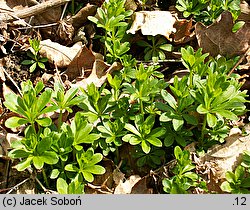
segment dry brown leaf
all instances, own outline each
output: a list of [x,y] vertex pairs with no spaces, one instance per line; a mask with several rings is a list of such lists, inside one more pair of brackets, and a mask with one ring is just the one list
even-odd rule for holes
[[240,5],[241,11],[241,13],[239,17],[238,16],[238,20],[246,21],[250,21],[250,8],[249,4],[245,1],[242,1]]
[[95,60],[95,56],[91,50],[90,50],[84,45],[72,61],[69,65],[65,73],[67,75],[69,80],[72,80],[80,76],[84,76],[85,71],[88,70],[92,70]]
[[130,194],[133,187],[140,179],[141,181],[141,177],[137,175],[131,175],[124,183],[121,179],[118,185],[115,189],[114,194]]
[[98,6],[94,5],[88,3],[87,5],[80,10],[77,14],[73,16],[71,20],[72,22],[72,24],[75,29],[76,30],[84,25],[84,23],[88,20],[87,17],[90,16],[94,16],[96,13],[97,7]]
[[153,35],[151,36],[161,35],[165,36],[168,40],[169,39],[171,38],[169,36],[177,30],[173,27],[176,21],[176,17],[173,16],[170,12],[166,11],[141,11],[139,12],[135,12],[133,16],[134,16],[134,20],[131,27],[126,33],[130,33],[135,34],[135,32],[141,29],[142,34],[145,35]]
[[97,87],[101,87],[102,85],[106,80],[108,74],[116,70],[120,70],[122,66],[121,65],[120,63],[114,62],[111,66],[107,64],[102,60],[96,59],[93,65],[93,68],[91,73],[90,76],[85,79],[83,79],[80,81],[73,85],[71,86],[80,87],[86,89],[88,85],[92,83]]
[[59,23],[56,33],[58,35],[57,39],[60,40],[62,40],[63,44],[67,45],[71,43],[72,41],[73,36],[75,31],[73,26],[72,25],[69,20],[65,19],[67,20],[61,20],[57,23]]
[[234,33],[232,31],[233,25],[234,25],[232,16],[230,12],[226,11],[221,14],[221,15],[217,21],[211,25],[207,27],[201,23],[197,23],[195,27],[195,31],[199,46],[203,49],[203,52],[208,52],[211,56],[215,56],[219,54],[224,56],[231,57],[238,55],[244,54],[249,47],[250,41],[250,23],[246,22],[244,26]]
[[82,46],[81,42],[78,42],[71,47],[67,47],[59,44],[60,43],[53,42],[50,40],[44,40],[40,42],[40,44],[41,48],[39,52],[43,57],[47,57],[49,62],[55,65],[60,68],[66,68],[71,62],[78,53],[81,50]]
[[185,20],[178,20],[174,25],[175,29],[176,27],[176,32],[174,34],[174,42],[177,44],[183,44],[188,42],[194,39],[195,38],[195,34],[193,30],[192,32],[193,26],[193,20],[187,20],[183,19]]
[[149,178],[150,177],[146,176],[142,178],[132,187],[131,194],[153,194],[153,190],[152,188],[148,188],[147,183],[149,179]]
[[3,82],[6,80],[4,72],[4,60],[2,59],[0,59],[0,81]]
[[208,187],[210,191],[215,191],[219,192],[221,191],[219,187],[225,179],[225,175],[227,171],[234,171],[237,166],[241,163],[242,159],[242,155],[245,150],[250,150],[250,136],[242,136],[238,130],[230,131],[232,135],[226,138],[226,143],[222,145],[215,145],[209,149],[205,155],[199,158],[195,157],[196,168],[198,173],[208,177],[204,178],[208,180]]

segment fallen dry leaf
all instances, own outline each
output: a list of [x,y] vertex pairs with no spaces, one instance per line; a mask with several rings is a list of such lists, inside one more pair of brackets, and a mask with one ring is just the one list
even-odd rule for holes
[[224,56],[231,57],[238,55],[244,54],[249,47],[250,41],[250,23],[246,22],[244,26],[234,33],[232,31],[233,25],[234,25],[232,16],[230,12],[224,11],[216,22],[211,25],[207,27],[201,23],[197,23],[195,27],[195,31],[199,46],[202,48],[204,53],[207,52],[213,57],[219,54]]
[[84,76],[85,71],[88,70],[92,70],[95,60],[95,56],[91,50],[90,50],[84,45],[75,57],[71,62],[68,67],[65,73],[68,77],[69,80],[72,80],[80,76]]
[[76,15],[72,16],[71,20],[72,24],[75,29],[76,30],[83,26],[86,21],[88,20],[87,17],[90,16],[94,16],[96,13],[97,7],[98,6],[94,5],[88,3],[86,6],[79,10]]
[[133,187],[140,179],[141,181],[141,177],[137,175],[131,175],[124,183],[121,179],[118,185],[115,189],[114,194],[130,194]]
[[81,87],[85,89],[88,87],[86,86],[92,83],[97,87],[101,87],[104,82],[106,81],[107,77],[108,74],[111,73],[116,70],[120,70],[122,67],[120,63],[114,62],[111,66],[106,63],[102,60],[98,59],[97,58],[93,64],[93,68],[91,74],[86,79],[82,79],[71,86],[77,87]]
[[141,29],[142,34],[145,35],[153,35],[151,36],[161,35],[165,36],[168,40],[169,39],[171,38],[169,36],[177,30],[173,27],[176,21],[176,17],[173,16],[170,12],[166,11],[141,11],[139,12],[135,12],[133,16],[134,20],[131,27],[126,33],[130,33],[135,34],[135,32]]
[[174,27],[176,28],[176,32],[174,34],[174,39],[173,41],[177,44],[183,44],[188,42],[194,39],[195,38],[195,34],[193,28],[193,22],[192,18],[191,20],[182,19],[184,20],[179,20],[175,22]]
[[39,52],[41,56],[46,57],[47,57],[49,62],[55,65],[59,68],[66,68],[71,62],[81,49],[82,47],[82,43],[80,42],[75,43],[72,47],[68,47],[58,44],[60,43],[52,42],[52,41],[48,39],[49,40],[44,40],[40,42],[40,44],[41,48]]
[[148,187],[147,184],[149,183],[147,183],[150,178],[147,176],[145,176],[142,178],[132,187],[131,194],[153,194],[153,189]]

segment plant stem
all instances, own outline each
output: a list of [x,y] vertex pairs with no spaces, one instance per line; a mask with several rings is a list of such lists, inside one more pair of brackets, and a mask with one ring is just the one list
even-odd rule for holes
[[105,30],[104,43],[104,58],[106,61],[107,48],[106,49],[107,35],[107,30]]
[[205,131],[206,129],[207,119],[207,115],[205,115],[203,121],[202,129],[201,134],[201,144],[203,144],[204,140]]
[[46,173],[45,172],[44,168],[42,168],[42,172],[43,176],[46,186],[47,187],[49,187],[49,185]]
[[62,123],[62,118],[63,114],[61,108],[60,111],[58,119],[58,130],[60,130]]

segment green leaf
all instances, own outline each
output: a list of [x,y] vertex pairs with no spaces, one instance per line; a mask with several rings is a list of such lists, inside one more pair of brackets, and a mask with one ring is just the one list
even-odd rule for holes
[[173,119],[172,121],[174,130],[177,131],[181,129],[184,123],[184,120],[182,119]]
[[236,181],[235,174],[233,172],[229,171],[227,171],[225,175],[226,179],[229,183],[235,183]]
[[39,97],[37,101],[36,100],[36,105],[37,111],[40,115],[40,113],[49,102],[51,98],[52,92],[52,90],[50,89],[46,89]]
[[34,63],[36,61],[32,60],[25,60],[20,63],[23,65],[30,65]]
[[40,118],[35,120],[39,125],[43,127],[47,127],[51,125],[52,121],[51,118],[45,117],[44,118]]
[[21,126],[21,125],[29,123],[30,122],[26,119],[18,117],[12,117],[8,118],[5,122],[5,126],[9,128],[15,128]]
[[141,135],[139,132],[133,125],[126,123],[125,125],[125,129],[126,129],[138,136],[142,136]]
[[169,93],[165,90],[161,90],[161,94],[163,98],[172,108],[176,110],[177,106],[177,103],[174,97]]
[[86,171],[82,171],[83,176],[86,181],[89,182],[93,182],[94,181],[94,177],[90,172]]
[[161,49],[169,52],[171,52],[173,50],[173,46],[170,44],[164,44],[158,47]]
[[227,119],[233,120],[237,121],[238,119],[237,114],[236,116],[233,112],[223,109],[225,110],[220,110],[222,109],[218,110],[215,110],[216,113],[219,114]]
[[162,143],[161,140],[157,139],[159,138],[150,137],[146,139],[149,143],[157,147],[162,147]]
[[93,174],[100,175],[104,174],[106,172],[105,168],[99,165],[92,165],[94,166],[86,167],[85,166],[84,171],[87,171]]
[[238,31],[240,29],[245,25],[245,22],[243,21],[237,21],[239,22],[235,23],[232,29],[233,34],[234,33]]
[[144,153],[148,154],[150,152],[151,148],[148,142],[144,140],[141,142],[141,146]]
[[59,169],[52,169],[50,176],[50,179],[55,179],[59,176],[60,172]]
[[13,149],[15,150],[11,150],[8,154],[9,157],[14,159],[19,158],[25,158],[29,156],[30,154],[30,153],[22,149]]
[[131,145],[135,145],[140,144],[142,140],[137,136],[134,135],[133,134],[129,140],[129,142]]
[[56,184],[58,193],[61,194],[68,194],[68,185],[66,181],[62,178],[58,178]]
[[212,128],[216,126],[217,122],[217,118],[212,114],[208,113],[206,115],[207,122],[209,127],[213,127]]
[[192,172],[185,172],[187,173],[183,174],[183,176],[188,178],[192,180],[193,181],[197,181],[199,177],[196,173]]
[[65,170],[68,171],[74,172],[78,172],[79,170],[75,165],[71,164],[67,164],[65,167]]
[[204,104],[200,104],[197,108],[197,112],[201,114],[205,114],[209,112],[203,105]]
[[33,163],[36,169],[40,169],[43,168],[44,164],[44,163],[43,159],[39,156],[34,156],[33,159]]
[[51,151],[45,151],[40,157],[44,162],[50,165],[56,164],[59,160],[59,158],[57,154],[55,152]]
[[183,114],[183,117],[188,124],[194,125],[198,125],[198,121],[196,117],[192,115],[187,114]]
[[244,167],[243,167],[240,165],[236,168],[235,173],[235,179],[238,180],[243,179],[245,172]]
[[221,184],[220,188],[223,189],[221,190],[229,193],[232,192],[233,188],[231,186],[229,182],[225,181]]
[[19,171],[23,171],[27,168],[31,166],[31,162],[33,158],[34,157],[30,156],[28,158],[22,161],[15,166],[13,167],[15,168]]
[[33,63],[30,67],[30,69],[29,67],[30,73],[31,73],[35,71],[37,66],[37,63]]
[[45,69],[45,67],[44,63],[40,62],[37,63],[38,65],[41,69]]

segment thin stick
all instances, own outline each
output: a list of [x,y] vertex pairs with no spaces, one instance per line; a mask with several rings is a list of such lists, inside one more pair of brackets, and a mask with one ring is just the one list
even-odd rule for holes
[[20,95],[22,96],[22,93],[20,89],[16,83],[5,69],[3,67],[3,70],[6,75],[17,89]]
[[44,12],[50,8],[56,7],[62,5],[67,2],[72,1],[70,0],[50,0],[27,8],[20,10],[16,11],[13,13],[7,13],[11,16],[4,17],[1,19],[0,20],[3,21],[8,21],[16,19],[12,16],[15,16],[21,19],[29,17],[35,15],[37,15]]
[[13,190],[17,190],[17,188],[23,184],[31,178],[26,178],[26,179],[16,185],[12,187],[11,188],[6,194],[10,194]]
[[59,24],[57,23],[50,23],[52,24],[39,25],[35,26],[31,26],[27,27],[18,28],[16,29],[21,30],[24,29],[22,30],[27,29],[33,28],[31,29],[40,28],[51,27]]
[[247,51],[246,49],[246,51],[241,57],[239,60],[234,66],[228,74],[229,77],[239,65],[244,59],[247,55],[249,52],[250,54],[250,46]]

